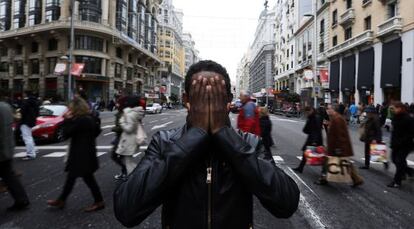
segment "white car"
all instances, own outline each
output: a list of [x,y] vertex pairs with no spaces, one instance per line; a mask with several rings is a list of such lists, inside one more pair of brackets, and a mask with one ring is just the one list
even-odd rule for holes
[[161,113],[163,108],[162,107],[161,105],[157,103],[152,103],[154,104],[148,104],[146,107],[146,113],[151,113],[155,114],[157,113]]

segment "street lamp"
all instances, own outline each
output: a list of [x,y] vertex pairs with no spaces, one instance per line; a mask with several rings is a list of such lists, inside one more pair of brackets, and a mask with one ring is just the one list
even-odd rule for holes
[[316,109],[317,105],[316,85],[317,83],[317,34],[318,36],[317,29],[317,0],[313,0],[313,5],[314,5],[312,14],[304,14],[304,16],[311,17],[313,18],[314,31],[313,52],[313,78],[314,82],[313,86],[314,96],[314,106]]
[[[68,62],[69,60],[68,73],[68,103],[73,97],[73,88],[75,85],[72,85],[72,77],[71,71],[73,59],[73,55],[74,31],[74,18],[75,14],[74,10],[75,4],[75,0],[71,0],[70,10],[71,14],[70,27],[70,40],[69,57]],[[75,82],[73,82],[73,84],[75,84]]]

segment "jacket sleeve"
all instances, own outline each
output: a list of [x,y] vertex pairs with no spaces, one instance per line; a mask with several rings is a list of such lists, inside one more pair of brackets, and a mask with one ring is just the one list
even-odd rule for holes
[[245,140],[230,127],[224,127],[217,133],[213,137],[217,144],[225,155],[234,170],[247,189],[253,193],[260,201],[265,208],[273,215],[280,218],[288,218],[297,210],[299,202],[300,193],[297,185],[294,180],[269,160],[265,160],[257,157],[257,155],[263,154],[264,148],[260,141],[255,147],[248,144],[250,138],[254,138],[254,135],[246,135]]
[[126,227],[132,227],[138,225],[158,207],[162,204],[166,193],[176,184],[188,166],[198,157],[208,138],[208,134],[203,130],[196,128],[191,128],[179,139],[173,142],[162,136],[162,132],[157,133],[153,138],[143,158],[139,164],[129,176],[127,181],[120,184],[114,193],[114,210],[116,218]]
[[75,122],[76,122],[75,120],[71,118],[72,119],[64,119],[61,126],[63,131],[63,138],[66,139],[71,138],[74,134],[76,131],[76,127]]

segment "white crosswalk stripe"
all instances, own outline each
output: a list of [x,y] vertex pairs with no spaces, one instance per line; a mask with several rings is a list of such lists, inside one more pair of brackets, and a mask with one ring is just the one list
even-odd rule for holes
[[283,162],[284,160],[282,157],[278,156],[273,156],[274,161],[277,162]]

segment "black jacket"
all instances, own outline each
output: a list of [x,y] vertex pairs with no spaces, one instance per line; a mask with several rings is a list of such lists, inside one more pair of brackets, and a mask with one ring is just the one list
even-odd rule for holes
[[[162,204],[162,228],[175,229],[207,229],[210,223],[211,229],[222,228],[248,229],[252,225],[253,203],[253,194],[259,199],[264,207],[276,217],[286,218],[291,216],[297,209],[299,200],[299,190],[297,184],[287,175],[270,161],[263,159],[264,149],[258,137],[247,133],[238,133],[230,127],[225,127],[213,136],[198,128],[189,128],[185,127],[168,131],[162,131],[155,134],[142,160],[126,181],[117,188],[114,194],[114,210],[116,218],[125,226],[131,227],[139,224],[158,207]],[[211,167],[211,179],[207,176]]]
[[382,142],[382,133],[380,121],[377,117],[373,117],[375,118],[368,118],[365,124],[365,142],[368,143],[372,142],[374,140],[378,142]]
[[271,134],[272,128],[272,124],[268,116],[262,116],[264,117],[260,117],[260,127],[262,140],[265,147],[270,147],[275,144],[274,143]]
[[394,150],[411,150],[413,147],[414,127],[414,123],[413,118],[411,118],[408,113],[403,113],[401,114],[395,115],[392,121],[392,125],[393,129],[391,136],[391,148]]
[[319,115],[318,114],[314,114],[309,116],[305,125],[303,129],[303,132],[308,135],[305,143],[302,149],[302,150],[306,150],[306,146],[310,146],[316,144],[316,146],[320,146],[323,145],[322,130],[322,123],[323,123]]
[[20,121],[20,124],[23,125],[23,124],[28,126],[30,127],[34,127],[36,124],[36,118],[38,117],[39,113],[39,104],[38,100],[34,97],[31,96],[24,100],[21,107],[21,113],[22,117]]
[[90,174],[95,172],[98,168],[98,160],[97,156],[96,143],[95,139],[99,135],[101,131],[100,127],[95,120],[91,115],[87,115],[69,119],[65,119],[62,124],[63,132],[65,138],[71,138],[70,146],[69,150],[68,159],[66,165],[65,171],[80,176]]
[[325,107],[319,107],[318,110],[318,114],[322,120],[322,121],[326,120],[324,121],[329,121],[329,115],[328,115]]

